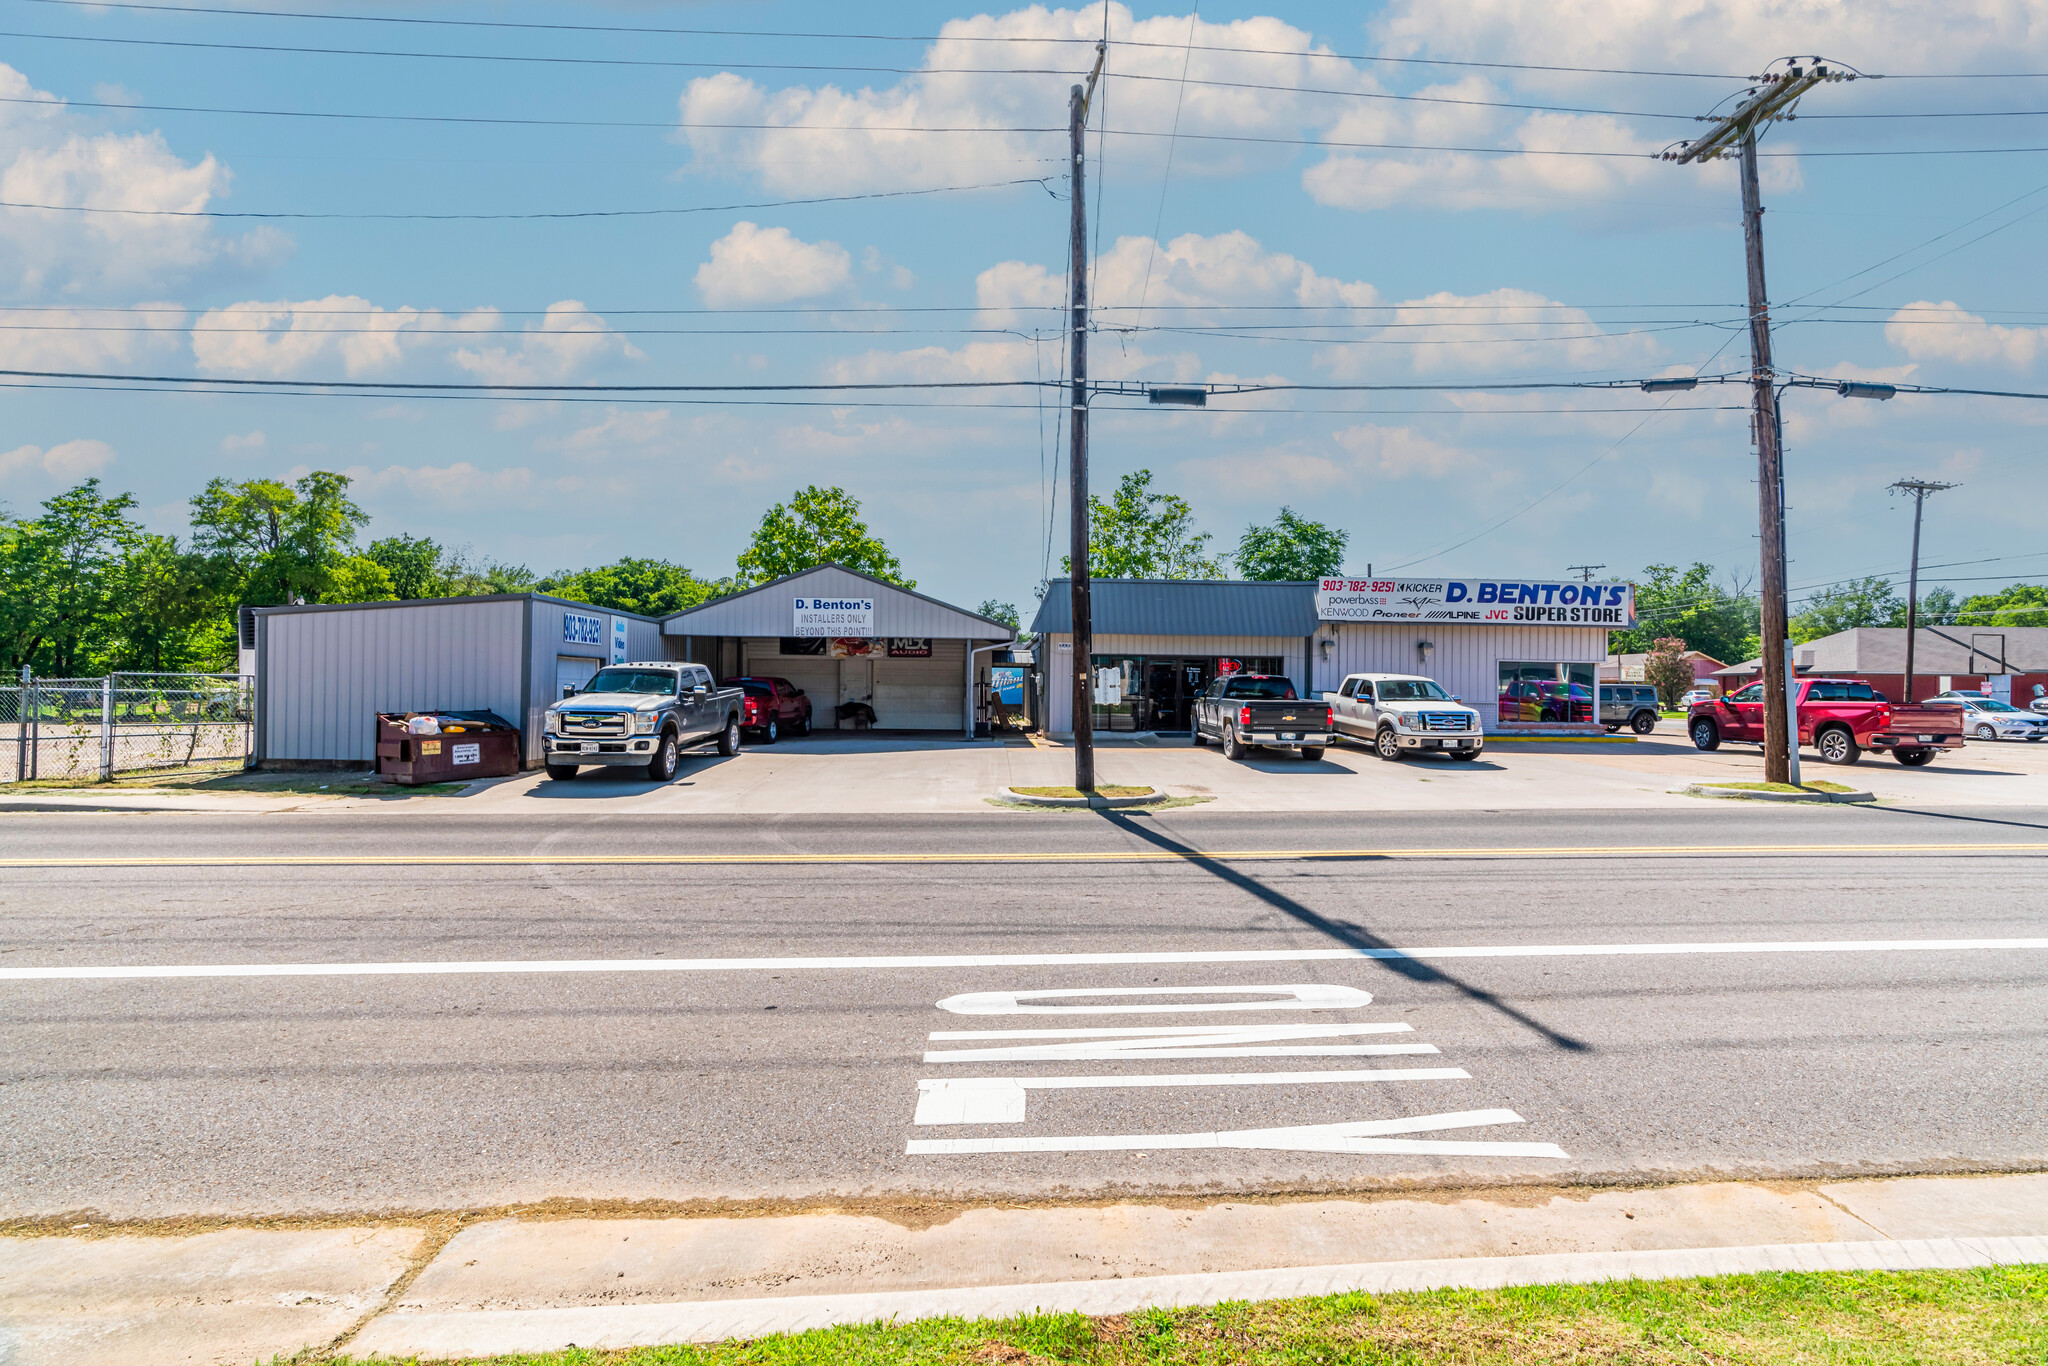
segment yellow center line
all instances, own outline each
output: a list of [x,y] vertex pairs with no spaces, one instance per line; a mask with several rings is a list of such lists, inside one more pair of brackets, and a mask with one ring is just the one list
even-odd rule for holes
[[295,866],[790,865],[1018,863],[1151,863],[1499,858],[1549,858],[1669,855],[2003,854],[2048,852],[2048,842],[1996,843],[1786,844],[1334,849],[906,853],[656,854],[286,854],[266,855],[0,858],[0,868],[244,867]]

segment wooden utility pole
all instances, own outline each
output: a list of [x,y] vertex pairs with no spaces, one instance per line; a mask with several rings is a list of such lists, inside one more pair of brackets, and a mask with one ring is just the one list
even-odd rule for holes
[[1792,781],[1797,739],[1791,719],[1791,672],[1787,642],[1788,617],[1782,448],[1764,269],[1756,141],[1759,125],[1790,117],[1799,97],[1818,84],[1852,78],[1851,73],[1832,71],[1816,57],[1805,65],[1791,58],[1784,72],[1762,76],[1734,112],[1716,119],[1708,132],[1665,153],[1666,159],[1682,163],[1712,161],[1739,149],[1752,356],[1753,423],[1758,456],[1760,555],[1760,662],[1764,688],[1765,778],[1772,783]]
[[1098,44],[1095,67],[1085,88],[1077,83],[1070,90],[1071,223],[1070,230],[1071,363],[1070,434],[1070,594],[1072,652],[1071,680],[1076,789],[1086,795],[1095,792],[1093,717],[1092,612],[1089,557],[1090,533],[1088,458],[1089,395],[1086,354],[1088,323],[1084,144],[1088,104],[1102,69],[1106,48]]
[[1924,480],[1899,480],[1889,486],[1893,491],[1913,494],[1915,500],[1909,584],[1904,670],[1904,702],[1909,705],[1915,702],[1915,646],[1917,626],[1917,576],[1922,517],[1925,499],[1930,493],[1951,489],[1957,485]]

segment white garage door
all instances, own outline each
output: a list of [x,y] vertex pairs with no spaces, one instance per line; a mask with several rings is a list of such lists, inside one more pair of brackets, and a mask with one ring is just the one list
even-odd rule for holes
[[935,640],[930,659],[894,659],[883,656],[875,658],[875,706],[878,728],[902,730],[961,730],[965,712],[964,673],[964,641]]

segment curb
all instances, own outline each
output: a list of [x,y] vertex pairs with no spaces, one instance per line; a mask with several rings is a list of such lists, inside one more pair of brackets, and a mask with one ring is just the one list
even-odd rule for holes
[[937,1317],[998,1318],[1033,1312],[1076,1312],[1096,1317],[1145,1309],[1359,1292],[1370,1293],[1786,1272],[1965,1269],[2048,1261],[2048,1236],[1952,1238],[1474,1257],[923,1290],[613,1306],[389,1313],[372,1320],[348,1346],[354,1354],[438,1359],[556,1351],[570,1344],[601,1349],[759,1337],[883,1319],[900,1322]]
[[1004,787],[1000,793],[1000,799],[1020,804],[1046,807],[1103,809],[1141,805],[1166,798],[1169,794],[1155,789],[1144,795],[1114,798],[1095,796],[1070,798],[1036,796],[1019,793],[1014,788]]
[[1722,799],[1737,799],[1782,802],[1821,803],[1873,803],[1878,799],[1869,791],[1788,793],[1740,789],[1708,783],[1694,783],[1673,791],[1677,794]]

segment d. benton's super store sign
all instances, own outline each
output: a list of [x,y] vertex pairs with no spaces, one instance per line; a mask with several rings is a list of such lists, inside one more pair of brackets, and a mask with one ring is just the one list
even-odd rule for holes
[[1607,582],[1446,579],[1419,580],[1326,578],[1317,582],[1316,610],[1320,620],[1340,622],[1441,622],[1506,625],[1525,624],[1574,625],[1624,629],[1636,625],[1632,584]]

